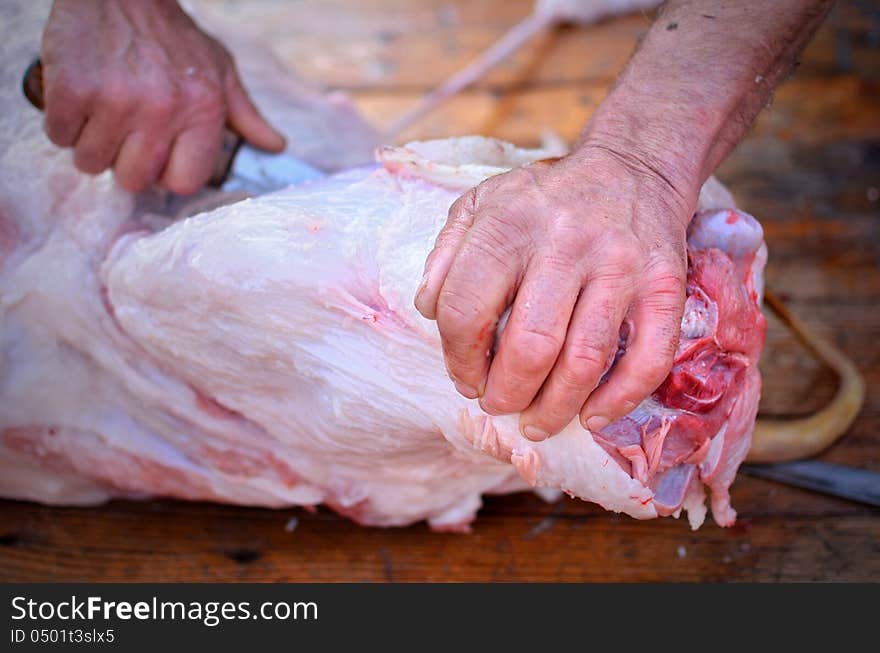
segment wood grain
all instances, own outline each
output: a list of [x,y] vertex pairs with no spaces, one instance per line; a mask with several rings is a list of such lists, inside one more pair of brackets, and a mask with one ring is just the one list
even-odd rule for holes
[[[735,528],[722,529],[709,522],[696,533],[676,519],[637,522],[570,499],[550,505],[529,494],[489,498],[470,535],[434,534],[423,525],[391,530],[360,528],[326,510],[267,510],[166,501],[118,502],[92,509],[50,508],[19,502],[0,502],[0,581],[40,580],[459,581],[501,580],[628,581],[880,580],[880,511],[742,475],[731,490],[741,518]],[[798,73],[781,88],[751,135],[718,171],[745,209],[762,219],[771,253],[767,281],[812,328],[834,340],[857,361],[869,384],[866,408],[844,439],[821,457],[825,460],[880,470],[880,132],[880,13],[874,3],[840,2],[803,57]],[[347,89],[374,123],[387,124],[429,88],[470,59],[529,11],[530,1],[307,0],[303,2],[209,0],[207,9],[263,34],[281,58],[300,73],[329,87]],[[645,15],[634,15],[587,28],[565,28],[542,37],[475,87],[414,127],[406,138],[481,132],[533,145],[546,127],[573,139],[650,21]],[[833,377],[809,359],[773,319],[761,365],[766,380],[761,412],[778,416],[804,414],[820,406],[834,392]]]

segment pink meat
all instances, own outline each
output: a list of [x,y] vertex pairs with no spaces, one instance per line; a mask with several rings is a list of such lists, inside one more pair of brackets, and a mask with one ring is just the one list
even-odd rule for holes
[[[758,304],[758,291],[754,282],[753,265],[762,242],[754,236],[757,223],[748,215],[732,210],[699,214],[690,232],[711,230],[711,242],[690,238],[686,313],[672,371],[652,398],[659,411],[647,411],[641,420],[626,418],[606,427],[596,438],[606,449],[622,456],[632,464],[631,473],[664,498],[659,514],[671,514],[681,508],[695,473],[713,492],[713,513],[718,524],[732,525],[736,513],[730,508],[727,489],[748,450],[760,392],[760,378],[756,366],[763,345],[766,325]],[[752,247],[730,253],[714,246],[736,242],[739,247],[746,238],[736,238],[742,231],[752,240]]]

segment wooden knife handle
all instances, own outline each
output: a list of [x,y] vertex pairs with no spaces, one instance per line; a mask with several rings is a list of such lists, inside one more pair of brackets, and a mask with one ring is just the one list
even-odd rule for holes
[[25,72],[22,83],[24,95],[33,106],[41,111],[45,111],[45,105],[43,91],[43,74],[41,60],[37,58],[30,63]]
[[[209,186],[220,187],[226,180],[232,167],[234,158],[243,142],[242,136],[226,126],[223,133],[220,153],[217,158],[212,175],[208,182]],[[30,63],[25,72],[22,82],[23,93],[32,105],[41,111],[45,111],[45,101],[43,89],[43,67],[40,59],[36,58]]]

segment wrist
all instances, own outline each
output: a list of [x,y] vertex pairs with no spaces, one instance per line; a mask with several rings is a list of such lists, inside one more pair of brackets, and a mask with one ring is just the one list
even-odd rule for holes
[[691,109],[628,91],[619,84],[598,109],[588,124],[570,156],[575,160],[582,160],[586,166],[594,165],[595,155],[613,161],[612,165],[638,178],[642,192],[652,193],[669,208],[668,214],[687,223],[692,216],[702,184],[711,173],[706,164],[715,134],[708,126],[708,119],[699,120],[690,115]]
[[729,116],[723,102],[713,102],[714,96],[706,87],[693,92],[683,83],[671,78],[649,82],[626,75],[618,83],[598,109],[585,128],[582,141],[603,141],[607,139],[627,145],[648,160],[682,193],[698,192],[701,185],[712,173],[718,162],[712,155],[723,127]]
[[[728,22],[739,17],[739,3],[722,16],[720,10],[707,18],[685,3],[672,1],[663,10],[615,85],[589,121],[579,142],[580,147],[594,145],[613,150],[640,161],[681,197],[695,200],[703,183],[749,125],[741,124],[736,134],[729,134],[731,123],[745,123],[736,116],[743,99],[754,90],[756,75],[746,36],[735,30],[731,35],[728,28],[714,34],[716,13]],[[719,43],[731,51],[710,56],[706,51],[715,47]]]

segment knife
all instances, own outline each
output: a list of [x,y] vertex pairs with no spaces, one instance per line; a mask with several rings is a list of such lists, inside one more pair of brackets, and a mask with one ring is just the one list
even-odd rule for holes
[[880,507],[880,473],[858,468],[812,460],[786,463],[762,465],[751,464],[742,466],[741,471],[749,475],[767,479],[874,506]]
[[[242,191],[255,195],[266,193],[294,184],[313,179],[324,177],[324,173],[305,162],[286,153],[278,154],[269,153],[251,146],[235,131],[227,127],[224,131],[221,150],[208,185],[226,191]],[[43,74],[41,59],[37,58],[33,60],[26,70],[22,82],[23,92],[32,105],[42,111],[45,107],[42,78]]]

